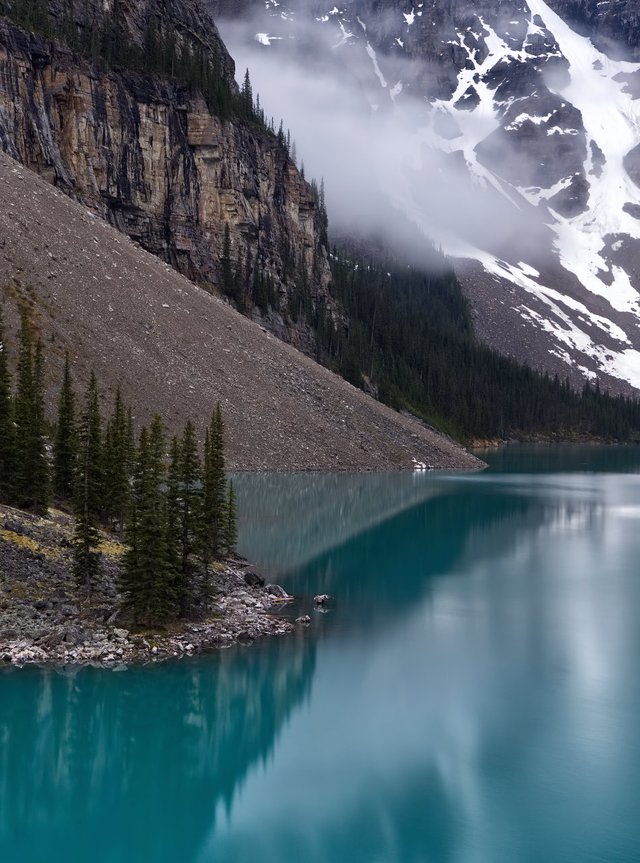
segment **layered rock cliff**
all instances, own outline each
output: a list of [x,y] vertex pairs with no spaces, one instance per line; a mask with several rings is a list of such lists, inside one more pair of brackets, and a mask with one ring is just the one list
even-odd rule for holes
[[[64,40],[35,35],[0,17],[0,146],[10,155],[60,187],[195,282],[209,288],[220,285],[225,229],[229,225],[229,255],[240,271],[239,290],[246,304],[252,306],[257,276],[268,281],[272,298],[267,322],[281,337],[309,348],[310,332],[287,317],[287,302],[301,278],[315,300],[322,295],[324,306],[330,305],[326,253],[320,244],[320,224],[315,197],[277,138],[258,124],[235,118],[224,119],[212,112],[197,88],[176,77],[149,74],[116,66],[106,72],[67,46]],[[77,4],[66,29],[98,28],[106,16],[115,33],[133,45],[142,44],[152,26],[159,34],[169,19],[173,37],[190,43],[190,52],[204,51],[234,91],[233,64],[215,28],[199,3],[183,0],[167,4],[157,0],[112,0],[105,4]],[[48,5],[53,32],[59,35],[69,8],[56,0]]]

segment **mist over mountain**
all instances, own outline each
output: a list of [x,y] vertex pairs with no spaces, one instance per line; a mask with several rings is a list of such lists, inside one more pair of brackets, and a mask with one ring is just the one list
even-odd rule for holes
[[435,3],[350,0],[338,4],[313,0],[257,0],[240,4],[210,0],[209,5],[239,69],[249,66],[266,113],[285,117],[308,174],[324,175],[332,227],[384,231],[397,248],[417,254],[432,242],[452,257],[462,286],[472,302],[477,333],[489,344],[510,355],[561,375],[594,379],[613,389],[640,386],[640,64],[638,60],[640,16],[627,1],[603,3],[530,0]]

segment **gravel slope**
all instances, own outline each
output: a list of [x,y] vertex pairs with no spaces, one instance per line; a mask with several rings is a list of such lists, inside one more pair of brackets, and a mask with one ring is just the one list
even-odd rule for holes
[[156,411],[176,430],[190,417],[202,428],[219,399],[227,425],[228,467],[245,470],[323,470],[410,469],[415,459],[438,468],[478,468],[483,463],[450,441],[382,405],[282,342],[193,284],[4,154],[0,154],[0,291],[9,321],[9,349],[14,352],[18,302],[29,303],[48,345],[49,402],[54,405],[66,348],[75,358],[76,374],[84,380],[92,367],[107,394],[119,383],[139,422],[147,422]]

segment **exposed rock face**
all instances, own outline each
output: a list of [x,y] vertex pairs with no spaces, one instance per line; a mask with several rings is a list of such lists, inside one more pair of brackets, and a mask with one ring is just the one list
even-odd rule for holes
[[389,409],[232,309],[228,304],[201,289],[32,172],[0,152],[0,300],[4,305],[9,359],[15,364],[19,306],[30,305],[34,322],[47,345],[48,415],[54,416],[65,350],[71,353],[78,390],[94,369],[104,394],[120,385],[125,401],[132,406],[138,429],[160,413],[172,433],[180,431],[189,417],[201,431],[210,420],[212,409],[220,402],[225,420],[227,467],[231,470],[306,470],[413,469],[416,460],[442,467],[480,468],[481,462],[450,441],[411,419]]
[[[245,42],[268,56],[287,51],[299,56],[311,44],[328,59],[317,67],[330,73],[341,62],[337,86],[344,89],[350,73],[354,91],[386,121],[392,111],[399,116],[413,172],[395,169],[392,188],[380,187],[415,224],[454,258],[454,267],[473,307],[477,333],[499,351],[581,385],[597,376],[601,385],[622,392],[640,388],[640,221],[639,119],[640,67],[614,59],[623,55],[640,61],[640,6],[630,0],[478,0],[434,0],[430,4],[403,0],[345,0],[339,5],[330,0],[253,0],[242,9]],[[236,26],[227,30],[223,17],[217,19],[223,34],[240,39],[233,0],[207,0],[214,13],[236,17]],[[397,146],[380,166],[380,176],[398,163]],[[239,51],[242,41],[229,46]]]
[[59,25],[66,21],[80,30],[96,31],[108,25],[110,29],[138,45],[142,45],[149,27],[159,28],[168,24],[175,29],[177,38],[204,49],[232,81],[235,67],[214,23],[199,0],[110,0],[46,0],[52,24]]
[[581,34],[590,36],[599,49],[617,59],[640,61],[640,8],[636,0],[608,0],[604,3],[599,0],[548,0],[548,5],[569,22]]
[[[285,274],[285,254],[305,271],[313,297],[323,295],[331,307],[327,292],[329,276],[325,251],[319,245],[318,217],[312,192],[273,135],[238,121],[223,121],[210,113],[203,99],[177,80],[125,71],[104,73],[81,61],[59,43],[32,36],[0,19],[0,146],[18,160],[98,212],[104,218],[201,285],[218,285],[225,225],[229,224],[232,259],[242,261],[249,282],[247,260],[254,269],[258,260],[284,303],[293,284],[291,266]],[[202,32],[214,47],[219,64],[231,75],[234,67],[211,22],[196,2],[184,1],[172,5],[179,32]],[[308,334],[274,316],[270,323],[280,336],[308,348]],[[139,4],[123,1],[119,20],[139,22],[127,25],[140,40],[139,6],[154,7],[160,3]]]

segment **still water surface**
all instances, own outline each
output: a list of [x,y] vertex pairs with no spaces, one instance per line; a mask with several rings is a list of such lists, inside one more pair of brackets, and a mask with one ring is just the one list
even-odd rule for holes
[[[239,477],[245,515],[241,543],[243,551],[299,598],[291,614],[311,611],[314,623],[307,633],[178,663],[125,671],[24,669],[0,674],[0,862],[7,863],[394,863],[640,862],[640,449],[559,448],[506,450],[494,456],[490,472],[462,475],[306,476]],[[337,597],[326,614],[312,612],[310,596],[319,591]]]

